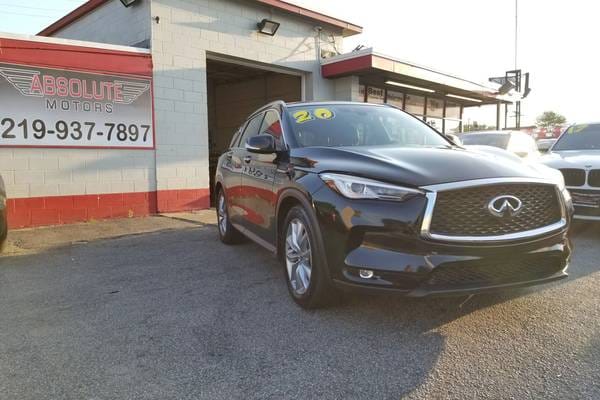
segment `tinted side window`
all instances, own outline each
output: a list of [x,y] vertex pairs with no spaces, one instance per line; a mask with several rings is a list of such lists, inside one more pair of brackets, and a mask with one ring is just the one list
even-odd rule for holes
[[265,114],[260,134],[263,135],[267,134],[273,136],[275,139],[276,145],[278,149],[283,149],[282,129],[281,122],[278,115],[276,111],[270,110]]
[[239,141],[241,134],[243,131],[245,127],[245,124],[246,123],[242,124],[234,134],[230,144],[230,148],[238,147],[237,146],[237,144]]
[[259,132],[262,122],[264,114],[261,113],[250,120],[247,124],[238,146],[243,148],[248,138],[259,134]]

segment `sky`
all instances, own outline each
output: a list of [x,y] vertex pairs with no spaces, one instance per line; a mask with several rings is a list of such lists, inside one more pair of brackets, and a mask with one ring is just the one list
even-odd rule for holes
[[[515,0],[287,0],[293,3],[363,26],[365,33],[345,39],[345,51],[350,51],[358,44],[374,47],[376,51],[475,81],[484,82],[491,76],[503,76],[505,71],[515,67],[514,56]],[[600,0],[518,0],[518,48],[517,67],[531,74],[532,92],[522,105],[522,125],[534,124],[536,116],[548,109],[564,114],[569,122],[599,121],[600,117],[594,98],[600,90],[600,58],[596,43],[600,35]],[[85,1],[79,0],[0,0],[0,32],[34,34]],[[465,119],[474,119],[490,124],[494,123],[495,107],[480,110],[474,109],[465,113]]]

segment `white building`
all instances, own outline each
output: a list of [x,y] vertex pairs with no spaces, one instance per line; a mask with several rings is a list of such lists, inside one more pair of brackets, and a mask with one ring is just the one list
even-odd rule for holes
[[[0,148],[0,174],[4,175],[12,209],[11,226],[16,227],[201,208],[209,207],[212,170],[218,156],[227,146],[234,131],[250,113],[271,100],[347,100],[391,103],[420,116],[441,131],[460,132],[463,107],[486,104],[500,104],[503,100],[493,85],[482,85],[377,53],[370,49],[339,55],[345,37],[362,33],[360,26],[278,0],[136,0],[127,8],[118,0],[91,0],[42,31],[39,36],[65,39],[22,38],[29,40],[114,51],[146,53],[151,56],[155,138],[152,146],[142,149],[120,148],[40,148],[32,146]],[[259,31],[261,21],[278,23],[279,27],[273,36]],[[59,210],[64,206],[78,210],[75,218],[69,211]],[[47,204],[52,204],[57,213],[48,212]],[[27,64],[45,66],[34,59]]]

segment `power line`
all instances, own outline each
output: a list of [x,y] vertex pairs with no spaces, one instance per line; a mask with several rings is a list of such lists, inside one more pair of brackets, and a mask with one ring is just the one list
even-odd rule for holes
[[58,11],[62,12],[64,10],[52,8],[45,8],[28,6],[18,5],[8,4],[4,3],[0,3],[0,6],[5,7],[9,7],[20,8],[36,10],[45,11]]
[[1,14],[6,14],[23,16],[34,17],[54,18],[56,18],[56,16],[49,15],[31,14],[14,12],[4,11],[0,11]]

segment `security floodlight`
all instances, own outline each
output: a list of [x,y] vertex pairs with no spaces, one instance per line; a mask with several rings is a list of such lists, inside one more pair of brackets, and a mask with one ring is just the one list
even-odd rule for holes
[[138,1],[139,0],[120,0],[121,2],[125,7],[129,7]]
[[271,36],[274,36],[279,28],[280,24],[280,23],[271,20],[265,19],[262,20],[262,21],[257,24],[258,30],[260,33]]

